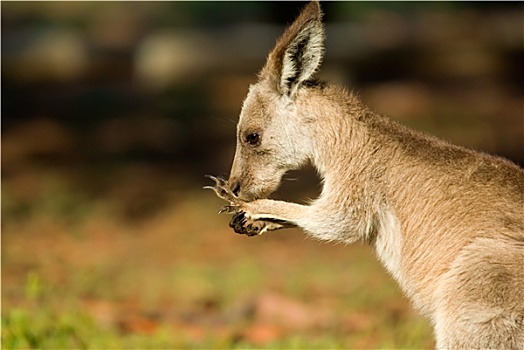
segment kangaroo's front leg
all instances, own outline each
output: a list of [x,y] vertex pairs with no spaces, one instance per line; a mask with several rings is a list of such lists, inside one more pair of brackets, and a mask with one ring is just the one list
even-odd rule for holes
[[267,199],[261,199],[251,202],[245,202],[241,204],[232,219],[230,225],[237,233],[252,235],[258,235],[267,231],[271,231],[279,229],[299,226],[299,222],[305,213],[305,206],[293,203],[286,202]]
[[297,219],[304,215],[304,206],[287,202],[264,199],[256,200],[252,202],[245,202],[238,198],[231,190],[228,185],[227,181],[219,177],[207,176],[215,182],[215,186],[208,186],[204,187],[214,190],[218,197],[230,203],[219,210],[219,213],[233,213],[234,215],[229,225],[238,233],[250,236],[259,235],[267,231],[271,231],[284,228],[298,226]]

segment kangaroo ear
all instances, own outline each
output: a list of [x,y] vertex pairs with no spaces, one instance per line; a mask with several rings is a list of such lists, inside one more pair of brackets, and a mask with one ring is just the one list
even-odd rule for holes
[[274,49],[269,55],[266,65],[259,76],[263,79],[268,79],[273,86],[282,94],[292,98],[302,83],[310,79],[318,68],[323,57],[323,47],[324,35],[323,26],[321,21],[322,13],[318,1],[313,1],[306,5],[298,17],[279,39]]

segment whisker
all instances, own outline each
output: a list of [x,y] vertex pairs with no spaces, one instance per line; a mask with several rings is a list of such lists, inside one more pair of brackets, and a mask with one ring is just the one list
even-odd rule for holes
[[283,180],[286,181],[298,181],[301,179],[298,177],[291,178],[285,177],[284,177]]

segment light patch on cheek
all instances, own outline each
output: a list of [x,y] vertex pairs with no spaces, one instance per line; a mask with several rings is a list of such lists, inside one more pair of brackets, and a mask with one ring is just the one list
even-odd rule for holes
[[241,191],[241,195],[244,199],[248,200],[252,200],[262,198],[266,198],[278,188],[280,184],[282,176],[284,172],[279,170],[270,169],[266,169],[262,170],[263,168],[259,170],[259,174],[255,173],[255,177],[244,178],[244,191]]
[[287,96],[283,96],[277,101],[275,112],[276,117],[273,121],[272,128],[278,136],[275,141],[275,149],[277,149],[277,166],[288,166],[296,163],[295,159],[298,151],[295,140],[297,136],[297,116],[295,103]]

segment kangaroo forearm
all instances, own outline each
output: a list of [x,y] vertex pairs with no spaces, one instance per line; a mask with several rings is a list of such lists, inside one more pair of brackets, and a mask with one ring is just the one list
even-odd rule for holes
[[256,220],[275,221],[286,222],[298,227],[303,222],[307,215],[307,211],[308,206],[298,204],[289,202],[267,199],[260,199],[245,204],[249,218]]
[[335,240],[342,241],[349,243],[361,238],[359,234],[360,228],[363,224],[358,218],[346,213],[341,213],[335,208],[325,208],[320,202],[316,202],[311,205],[303,205],[289,202],[266,199],[261,199],[245,204],[246,216],[252,220],[257,220],[275,223],[281,225],[278,227],[273,227],[267,229],[272,230],[294,226],[302,229],[317,239],[326,240]]

